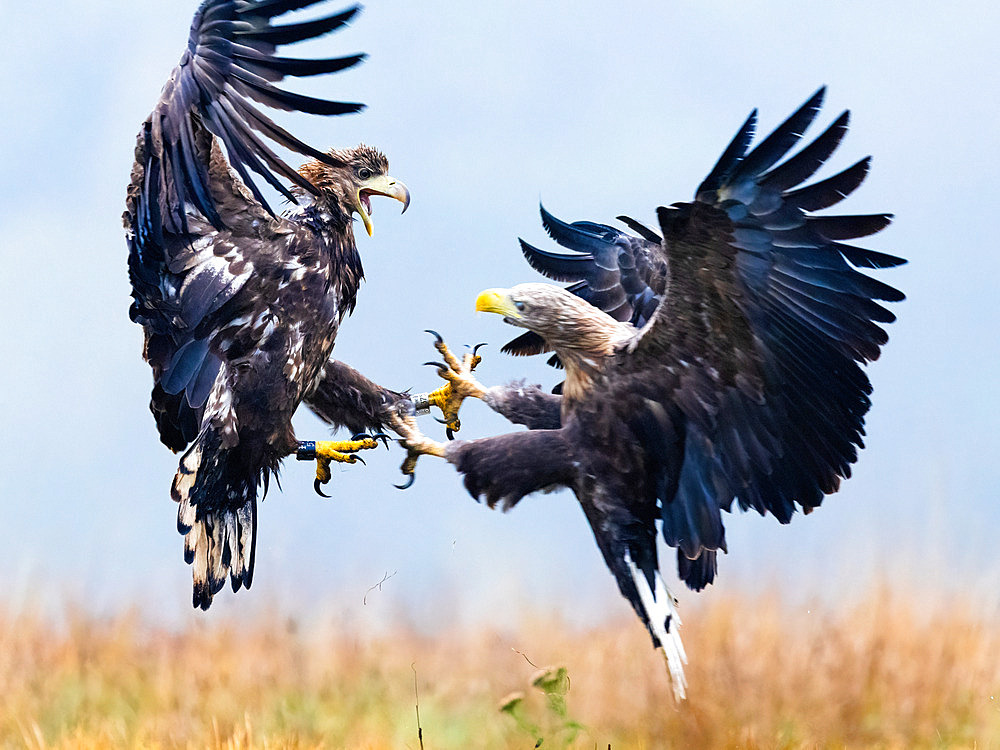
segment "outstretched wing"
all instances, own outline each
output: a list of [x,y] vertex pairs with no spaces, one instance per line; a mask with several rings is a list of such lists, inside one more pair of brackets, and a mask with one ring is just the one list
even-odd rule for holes
[[271,19],[284,13],[313,5],[322,0],[205,0],[193,18],[187,49],[169,78],[140,138],[145,139],[149,171],[142,186],[138,230],[158,238],[162,227],[173,234],[188,233],[187,208],[192,205],[218,230],[225,224],[214,202],[204,128],[224,143],[230,163],[259,203],[271,211],[249,171],[255,172],[289,200],[296,200],[279,176],[313,193],[315,188],[275,154],[260,135],[284,147],[336,166],[340,163],[292,135],[260,112],[253,102],[277,109],[325,115],[334,115],[360,111],[364,105],[323,100],[286,91],[272,85],[286,76],[310,76],[342,70],[358,63],[364,55],[320,60],[303,60],[276,56],[276,47],[320,36],[343,26],[360,10],[356,7],[313,21],[274,26]]
[[[616,363],[618,377],[606,380],[604,388],[641,388],[651,407],[638,419],[649,445],[676,443],[678,409],[683,421],[683,461],[679,472],[659,483],[666,540],[689,560],[699,560],[705,551],[725,547],[718,509],[729,509],[735,498],[739,505],[789,521],[797,504],[808,512],[846,478],[862,444],[864,417],[870,406],[871,386],[860,365],[877,358],[888,336],[879,324],[892,322],[895,316],[876,301],[902,301],[901,292],[851,267],[887,268],[904,263],[902,259],[840,242],[876,233],[890,223],[890,215],[814,216],[810,213],[836,204],[861,184],[870,164],[867,158],[826,180],[799,188],[836,149],[848,127],[847,111],[809,145],[778,165],[816,116],[825,93],[823,88],[748,154],[757,113],[752,114],[698,190],[695,201],[658,210],[668,271],[666,293],[654,316]],[[708,573],[700,563],[691,574],[695,579]]]
[[288,198],[295,200],[281,177],[310,192],[316,189],[272,152],[265,139],[331,164],[337,161],[304,143],[267,118],[255,105],[327,115],[358,111],[362,105],[326,101],[287,92],[272,85],[286,76],[309,76],[346,69],[360,61],[363,55],[321,60],[300,60],[275,55],[277,46],[312,38],[340,28],[358,12],[358,7],[312,21],[272,26],[271,18],[315,4],[321,0],[206,0],[195,14],[186,49],[139,134],[124,220],[129,247],[129,272],[134,291],[130,317],[146,329],[146,357],[154,371],[153,411],[164,443],[179,451],[197,435],[202,409],[221,366],[220,339],[247,349],[256,335],[266,331],[269,321],[245,314],[247,290],[263,247],[272,255],[295,241],[293,229],[278,224],[250,174],[254,171]]
[[[644,236],[638,237],[610,226],[586,221],[567,223],[557,218],[540,205],[542,223],[551,238],[573,253],[565,253],[543,250],[520,239],[521,250],[532,268],[553,280],[572,283],[567,289],[620,321],[630,322],[638,327],[645,325],[655,310],[662,293],[665,263],[659,250],[659,236],[628,217],[618,217]],[[528,331],[505,345],[501,351],[517,356],[537,354],[546,350],[546,345],[538,334]],[[558,359],[554,354],[549,363],[559,366]],[[658,284],[659,288],[650,287],[650,282]]]

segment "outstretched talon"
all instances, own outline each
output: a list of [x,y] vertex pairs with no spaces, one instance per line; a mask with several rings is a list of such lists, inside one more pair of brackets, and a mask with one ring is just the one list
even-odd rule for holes
[[482,398],[486,389],[471,375],[482,359],[477,350],[486,344],[479,343],[460,359],[453,354],[440,335],[432,330],[427,330],[435,339],[435,347],[443,358],[443,362],[428,362],[424,365],[435,367],[442,378],[448,381],[445,385],[429,393],[416,395],[413,399],[417,414],[426,413],[431,405],[437,406],[442,412],[448,438],[453,440],[453,433],[460,430],[461,425],[458,414],[462,402],[469,397]]
[[405,490],[412,486],[415,480],[415,472],[417,461],[420,455],[433,455],[444,457],[446,448],[444,444],[432,440],[424,436],[419,430],[414,415],[400,415],[395,413],[390,416],[390,423],[392,427],[401,437],[399,443],[407,449],[407,456],[401,467],[401,471],[407,478],[405,483],[394,485],[397,489]]
[[317,464],[314,488],[317,494],[323,497],[331,497],[322,492],[321,487],[331,480],[331,462],[352,464],[358,462],[365,463],[357,451],[377,448],[381,439],[388,448],[388,436],[381,433],[373,435],[359,434],[354,436],[348,441],[299,441],[296,453],[297,460],[316,460]]
[[400,468],[403,475],[408,478],[402,483],[393,485],[396,489],[405,490],[413,486],[415,479],[415,472],[418,455],[408,451],[407,457],[404,461]]

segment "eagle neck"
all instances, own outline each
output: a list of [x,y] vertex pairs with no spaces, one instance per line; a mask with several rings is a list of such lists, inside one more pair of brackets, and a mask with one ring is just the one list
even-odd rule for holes
[[299,220],[323,240],[322,245],[325,251],[330,268],[330,277],[331,285],[342,304],[341,309],[349,313],[353,312],[356,302],[357,294],[364,276],[363,265],[357,247],[352,225],[354,217],[336,201],[315,202],[304,207],[299,214]]
[[563,388],[562,408],[564,417],[573,406],[586,398],[596,379],[601,377],[609,357],[613,355],[618,345],[634,336],[634,327],[617,321],[602,312],[589,313],[575,318],[571,327],[561,330],[558,335],[547,337],[547,341],[559,357],[565,369],[566,379]]

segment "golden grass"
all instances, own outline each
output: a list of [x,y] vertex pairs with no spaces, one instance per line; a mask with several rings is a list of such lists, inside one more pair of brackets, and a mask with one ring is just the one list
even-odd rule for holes
[[[424,747],[428,750],[451,748],[530,748],[541,738],[543,747],[603,748],[992,747],[1000,748],[1000,619],[959,604],[928,606],[915,598],[904,600],[877,591],[846,611],[797,607],[772,600],[723,598],[707,593],[685,617],[683,633],[688,652],[689,701],[675,707],[660,661],[636,621],[582,631],[550,621],[526,622],[516,633],[456,632],[432,640],[407,631],[372,640],[317,628],[304,632],[277,616],[243,624],[211,620],[183,632],[166,632],[144,624],[134,614],[106,620],[71,615],[59,626],[25,614],[0,616],[0,747],[61,748],[419,748],[414,688],[416,672]],[[531,684],[536,672],[535,665],[565,667],[569,690],[562,695],[561,678],[539,681],[549,695]],[[524,699],[499,707],[511,691],[521,691]]]

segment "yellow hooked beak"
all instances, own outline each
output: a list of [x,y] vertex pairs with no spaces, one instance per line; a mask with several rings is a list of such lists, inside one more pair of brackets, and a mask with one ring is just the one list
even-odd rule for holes
[[496,313],[505,317],[515,319],[522,317],[508,289],[496,289],[486,289],[478,295],[475,305],[476,311]]
[[403,203],[404,214],[410,202],[410,194],[405,184],[387,175],[377,175],[362,183],[357,193],[355,208],[361,217],[369,236],[373,235],[373,227],[370,216],[371,212],[370,196],[379,195],[393,198]]

